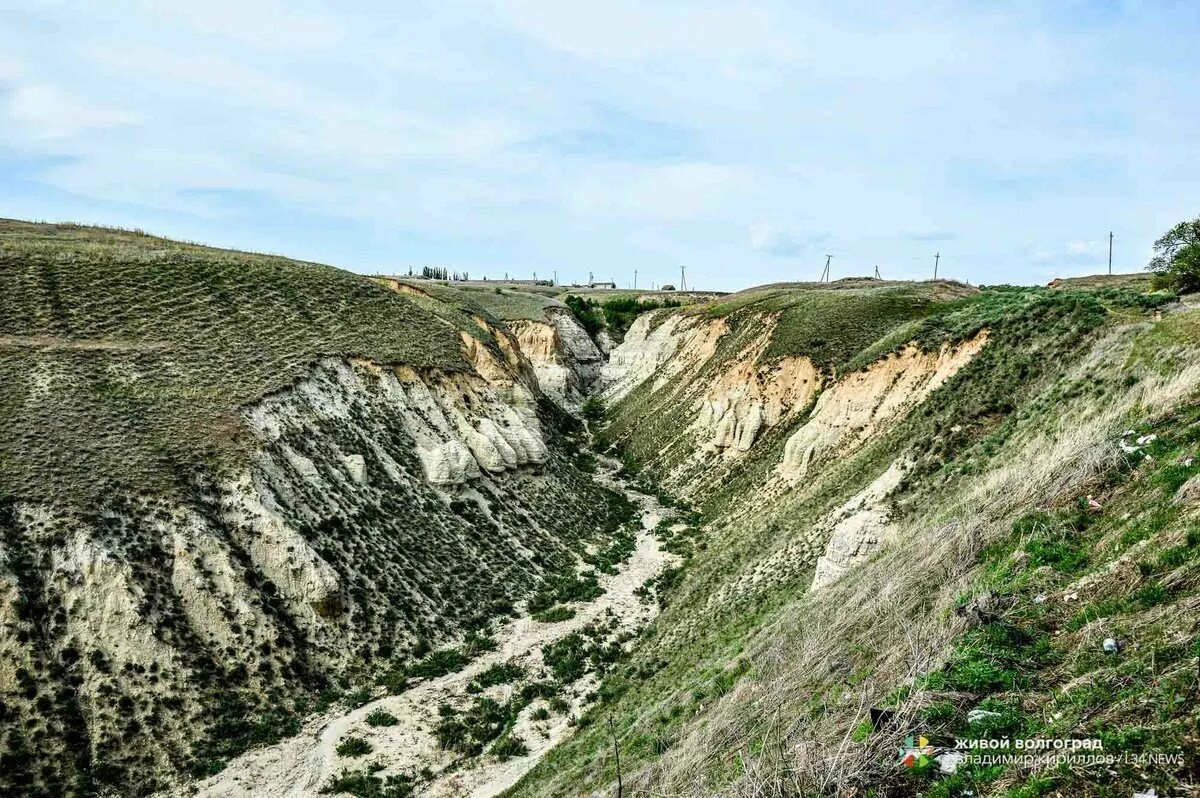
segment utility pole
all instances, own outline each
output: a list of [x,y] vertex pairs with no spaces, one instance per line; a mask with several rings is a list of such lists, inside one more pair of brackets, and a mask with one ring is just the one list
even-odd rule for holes
[[635,268],[634,275],[633,287],[636,292],[637,289],[637,276],[638,272]]
[[936,280],[938,273],[938,266],[940,259],[940,252],[935,253],[935,266],[934,270],[933,279]]
[[553,285],[557,285],[557,269],[553,270]]
[[680,271],[681,269],[681,274],[679,290],[682,291],[686,290],[685,267],[681,264]]
[[1114,232],[1110,231],[1109,240],[1108,263],[1108,275],[1112,276],[1112,263],[1113,241],[1113,233]]
[[874,270],[874,278],[877,279],[881,279],[879,269],[877,265],[875,265]]
[[588,283],[590,287],[593,282],[594,282],[593,273],[592,271],[589,271]]
[[830,263],[832,258],[832,254],[827,254],[827,260],[825,265],[819,282],[827,282],[829,278],[830,274]]

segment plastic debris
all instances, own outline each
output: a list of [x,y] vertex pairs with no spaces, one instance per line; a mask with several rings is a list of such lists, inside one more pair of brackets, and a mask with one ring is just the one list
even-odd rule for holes
[[999,717],[1000,713],[998,712],[976,708],[968,712],[967,719],[968,723],[975,723],[990,717]]
[[1033,603],[1038,604],[1042,604],[1047,600],[1047,596],[1043,594],[1039,594],[1033,598]]
[[1119,643],[1113,638],[1109,637],[1104,639],[1102,644],[1104,652],[1111,654],[1116,654],[1119,650]]
[[962,763],[966,758],[965,754],[955,751],[948,751],[941,754],[936,757],[940,772],[947,774],[954,774]]

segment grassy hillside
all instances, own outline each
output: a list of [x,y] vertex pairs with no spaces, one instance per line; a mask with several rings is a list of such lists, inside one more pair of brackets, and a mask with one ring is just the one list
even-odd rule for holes
[[184,244],[142,234],[86,227],[0,221],[0,413],[7,421],[0,429],[0,496],[83,502],[117,488],[173,491],[191,465],[234,456],[240,450],[238,407],[293,384],[322,356],[357,355],[379,361],[464,369],[457,329],[407,298],[354,274],[323,265]]
[[[188,776],[211,774],[243,749],[295,734],[308,712],[341,701],[351,706],[380,689],[375,678],[401,671],[438,645],[485,640],[490,625],[572,563],[589,543],[603,544],[629,516],[628,502],[593,482],[578,424],[537,393],[496,313],[475,314],[439,298],[409,296],[365,277],[321,265],[186,244],[124,231],[0,221],[0,737],[0,793],[36,796],[147,795]],[[463,440],[469,429],[509,435],[508,459],[478,470]]]
[[504,321],[544,321],[546,308],[565,308],[563,304],[551,296],[529,290],[525,287],[499,286],[483,286],[428,280],[399,278],[377,278],[385,284],[398,284],[406,286],[415,292],[431,297],[468,315],[477,315],[490,319]]
[[[694,526],[663,537],[690,558],[683,570],[661,584],[667,605],[644,643],[599,688],[602,704],[580,720],[581,734],[550,755],[511,795],[589,795],[613,788],[612,723],[621,754],[625,793],[688,796],[867,795],[1127,796],[1135,789],[1175,795],[1196,773],[1200,578],[1197,423],[1200,326],[1169,297],[1107,286],[1078,290],[836,284],[768,287],[690,311],[729,321],[711,358],[654,386],[650,379],[611,409],[602,437],[615,444],[649,483],[674,473],[676,485],[696,485]],[[788,320],[772,332],[759,360],[805,355],[822,364],[830,387],[913,343],[932,353],[988,330],[987,344],[969,363],[899,420],[791,483],[776,474],[786,440],[810,418],[811,409],[760,436],[740,460],[700,456],[680,433],[690,423],[689,384],[704,383],[743,355],[771,313]],[[955,776],[901,766],[897,752],[911,734],[952,748],[954,738],[1043,737],[1097,738],[1116,759],[1111,766],[1086,766],[1044,758],[1033,765],[964,765]],[[838,510],[895,464],[903,464],[904,477],[878,508],[890,521],[879,551],[828,588],[808,589]],[[1103,650],[1107,636],[1118,641],[1115,654]]]

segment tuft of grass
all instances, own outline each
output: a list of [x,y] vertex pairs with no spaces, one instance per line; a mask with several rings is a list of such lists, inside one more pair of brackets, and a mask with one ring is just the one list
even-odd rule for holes
[[373,746],[367,741],[361,738],[350,736],[341,741],[336,747],[335,750],[338,755],[344,757],[359,757],[368,754],[373,750]]
[[397,717],[386,711],[381,709],[376,709],[367,715],[366,722],[373,727],[389,727],[397,725],[399,721]]

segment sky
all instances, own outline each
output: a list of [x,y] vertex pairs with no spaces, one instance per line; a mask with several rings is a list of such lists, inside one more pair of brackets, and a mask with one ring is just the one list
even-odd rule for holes
[[368,273],[396,273],[435,264],[478,277],[552,277],[564,283],[612,279],[622,286],[676,283],[685,265],[689,287],[731,290],[764,282],[817,279],[829,254],[833,279],[879,272],[886,278],[927,279],[940,253],[940,275],[977,283],[1034,283],[1106,270],[1109,232],[1114,232],[1114,271],[1143,269],[1155,238],[1176,222],[1200,214],[1200,2],[1034,2],[772,2],[565,2],[558,0],[315,3],[304,0],[124,1],[104,3],[0,0],[0,217],[117,225],[214,245],[283,254]]

